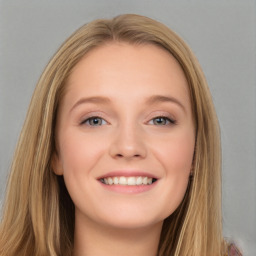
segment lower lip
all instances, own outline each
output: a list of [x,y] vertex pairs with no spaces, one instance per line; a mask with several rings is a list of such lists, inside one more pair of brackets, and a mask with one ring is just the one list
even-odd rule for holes
[[133,186],[129,185],[107,185],[99,181],[102,186],[106,189],[110,191],[116,192],[118,193],[135,194],[146,192],[152,189],[156,186],[157,181],[149,185],[137,185]]

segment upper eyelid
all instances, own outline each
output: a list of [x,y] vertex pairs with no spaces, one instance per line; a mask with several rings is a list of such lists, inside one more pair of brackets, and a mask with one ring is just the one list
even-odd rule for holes
[[174,117],[167,115],[157,115],[154,117],[150,119],[153,120],[151,119],[161,118],[165,118],[173,121],[176,119]]
[[[110,115],[100,110],[96,110],[94,111],[89,111],[89,112],[84,114],[79,120],[78,122],[80,123],[84,122],[88,119],[93,117],[97,117],[102,119],[109,123],[109,119],[117,118],[117,116],[115,114],[113,117],[113,113]],[[157,110],[147,114],[145,118],[143,118],[145,123],[148,122],[153,119],[158,117],[162,117],[170,119],[172,121],[178,122],[177,121],[176,115],[171,114],[169,111],[159,110]]]
[[159,118],[164,118],[166,119],[171,123],[169,124],[173,125],[177,123],[176,119],[165,116],[157,116],[153,118],[151,118],[148,122],[154,121],[152,120]]
[[101,111],[92,111],[90,112],[89,112],[85,114],[84,114],[79,118],[79,122],[82,122],[86,120],[91,118],[96,117],[103,119],[106,121],[105,117],[104,117],[105,115],[106,114]]
[[109,123],[107,120],[102,117],[98,115],[94,115],[90,116],[82,118],[82,120],[78,123],[83,124],[89,120],[93,118],[98,118],[103,120],[107,123]]
[[148,120],[151,120],[158,117],[164,117],[169,119],[175,121],[177,120],[176,116],[175,116],[172,114],[166,111],[153,111],[155,112],[151,112],[147,117]]

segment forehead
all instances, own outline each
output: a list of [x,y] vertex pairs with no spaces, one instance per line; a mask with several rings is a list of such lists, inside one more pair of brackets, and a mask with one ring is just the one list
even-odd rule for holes
[[73,77],[78,73],[80,69],[84,67],[89,68],[93,68],[94,65],[100,67],[104,64],[107,71],[107,65],[111,65],[111,67],[121,71],[121,67],[131,68],[140,67],[140,69],[145,68],[155,68],[156,65],[160,69],[165,70],[171,67],[172,71],[170,75],[174,73],[184,75],[181,67],[178,62],[173,56],[170,52],[163,48],[154,44],[132,44],[124,42],[108,42],[104,44],[92,49],[76,64],[71,73],[68,80],[72,82]]
[[127,95],[136,93],[137,97],[147,94],[165,94],[169,92],[171,94],[175,93],[181,95],[189,102],[189,97],[187,81],[182,69],[177,61],[167,50],[152,44],[133,45],[121,42],[110,42],[94,49],[84,56],[73,69],[67,81],[67,93],[71,97],[78,97],[80,93],[88,94],[88,97],[94,96],[98,93],[116,98],[125,94]]

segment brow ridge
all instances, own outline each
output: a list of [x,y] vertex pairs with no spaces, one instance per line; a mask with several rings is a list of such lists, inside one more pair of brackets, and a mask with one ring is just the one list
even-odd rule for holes
[[[177,104],[179,106],[185,111],[185,108],[183,104],[177,99],[173,97],[161,95],[153,95],[146,99],[146,104],[151,105],[161,102],[169,102]],[[78,106],[82,104],[89,103],[107,104],[111,103],[111,102],[110,98],[102,96],[94,96],[86,98],[84,97],[78,100],[72,107],[70,111],[71,111]]]
[[154,95],[150,97],[146,100],[147,104],[154,104],[160,102],[171,102],[177,104],[179,106],[185,111],[185,107],[184,106],[179,100],[174,97],[167,96],[161,95]]
[[111,102],[111,100],[109,98],[100,96],[93,96],[91,97],[84,98],[86,97],[84,97],[77,101],[72,107],[70,111],[71,111],[78,106],[82,104],[89,103],[95,103],[106,104]]

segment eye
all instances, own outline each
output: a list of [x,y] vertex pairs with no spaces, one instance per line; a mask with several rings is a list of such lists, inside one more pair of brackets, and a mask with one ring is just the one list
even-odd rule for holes
[[163,126],[173,124],[177,123],[176,122],[176,121],[167,117],[163,116],[159,116],[157,117],[156,117],[151,120],[150,121],[149,123],[154,125]]
[[84,124],[90,126],[99,126],[107,124],[107,122],[102,118],[97,116],[93,116],[93,117],[88,118],[81,122],[83,123],[80,124]]

